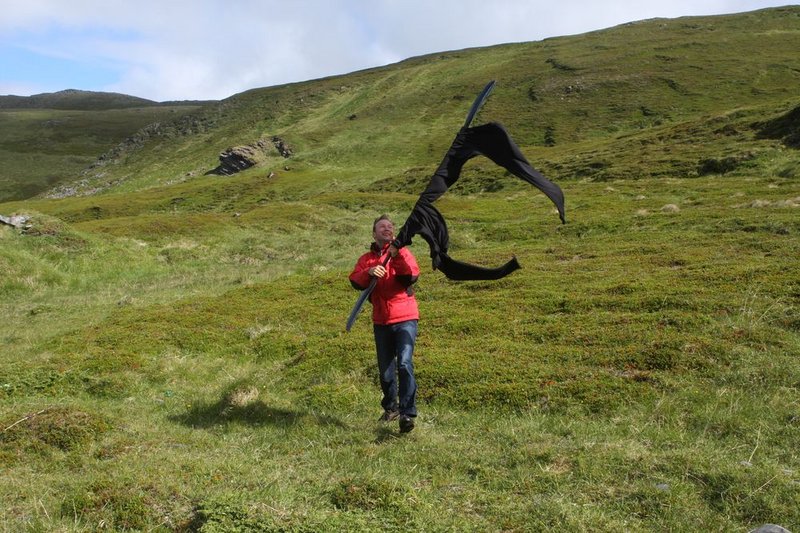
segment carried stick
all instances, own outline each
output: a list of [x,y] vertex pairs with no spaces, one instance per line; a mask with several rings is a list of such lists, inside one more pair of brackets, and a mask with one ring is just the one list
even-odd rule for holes
[[[373,277],[368,287],[361,292],[348,318],[346,326],[346,331],[349,332],[365,302],[373,291],[377,283],[378,279],[377,277]],[[391,256],[387,251],[386,257],[381,264],[385,267],[391,257]]]

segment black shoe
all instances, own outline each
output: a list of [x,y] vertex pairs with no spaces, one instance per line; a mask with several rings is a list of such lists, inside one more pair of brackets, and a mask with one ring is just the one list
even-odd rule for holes
[[379,419],[380,422],[390,422],[395,420],[400,416],[398,411],[392,410],[386,410],[383,414]]
[[399,420],[400,432],[403,433],[407,433],[413,430],[415,425],[414,418],[406,415],[401,415]]

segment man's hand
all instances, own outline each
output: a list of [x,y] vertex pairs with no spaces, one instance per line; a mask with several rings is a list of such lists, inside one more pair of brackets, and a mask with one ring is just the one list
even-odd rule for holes
[[384,266],[380,265],[379,265],[369,269],[368,272],[371,276],[379,278],[381,278],[385,276],[387,272]]

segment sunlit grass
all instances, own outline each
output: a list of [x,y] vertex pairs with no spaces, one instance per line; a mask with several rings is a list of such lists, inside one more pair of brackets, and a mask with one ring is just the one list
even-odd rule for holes
[[[105,523],[118,528],[290,528],[535,529],[552,527],[661,529],[734,528],[768,522],[797,523],[797,455],[790,443],[797,440],[797,285],[791,274],[798,229],[794,208],[752,202],[800,195],[795,184],[764,179],[734,180],[712,178],[678,182],[651,181],[564,185],[573,209],[567,227],[530,191],[448,199],[441,207],[453,221],[454,256],[491,265],[516,253],[524,269],[500,282],[451,283],[429,269],[424,246],[413,245],[424,271],[417,290],[423,317],[416,362],[421,398],[419,427],[407,437],[379,424],[371,338],[366,315],[348,335],[342,325],[356,294],[345,281],[350,264],[365,245],[372,212],[367,206],[331,207],[332,196],[309,201],[306,215],[287,217],[257,207],[227,224],[196,225],[197,232],[164,232],[140,218],[119,238],[101,224],[52,225],[50,235],[21,235],[5,228],[2,247],[11,273],[4,286],[4,314],[23,318],[27,328],[3,325],[5,342],[3,428],[2,457],[8,468],[2,498],[8,503],[4,527],[93,529]],[[401,217],[409,202],[400,195],[387,209]],[[661,211],[666,201],[680,206],[678,211]]]
[[[759,138],[760,122],[788,116],[797,75],[786,66],[789,32],[771,34],[762,51],[752,49],[753,26],[791,27],[795,9],[738,17],[645,22],[591,35],[429,56],[346,76],[248,92],[205,112],[207,130],[188,136],[173,130],[102,168],[103,195],[0,204],[0,213],[25,212],[33,217],[29,231],[0,227],[0,529],[15,531],[171,530],[180,531],[607,531],[748,531],[768,522],[797,528],[799,491],[800,284],[796,274],[800,252],[796,153],[779,138]],[[523,269],[494,282],[452,282],[432,270],[424,239],[411,245],[423,271],[416,291],[422,316],[415,360],[420,402],[417,428],[407,436],[377,422],[380,406],[368,309],[347,334],[343,324],[356,298],[346,274],[370,242],[370,223],[383,212],[402,224],[446,148],[474,89],[494,77],[501,81],[481,116],[506,122],[533,162],[562,186],[568,202],[565,226],[544,196],[481,159],[467,165],[462,180],[436,203],[449,223],[452,257],[492,267],[516,255]],[[220,149],[279,133],[297,148],[297,155],[228,177],[205,176]],[[549,125],[556,145],[543,143]]]

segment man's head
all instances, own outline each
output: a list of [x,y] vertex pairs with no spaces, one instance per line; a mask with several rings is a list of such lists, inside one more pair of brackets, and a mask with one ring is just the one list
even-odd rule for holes
[[376,243],[382,246],[394,240],[394,224],[388,216],[384,214],[375,219],[373,226],[373,237]]

